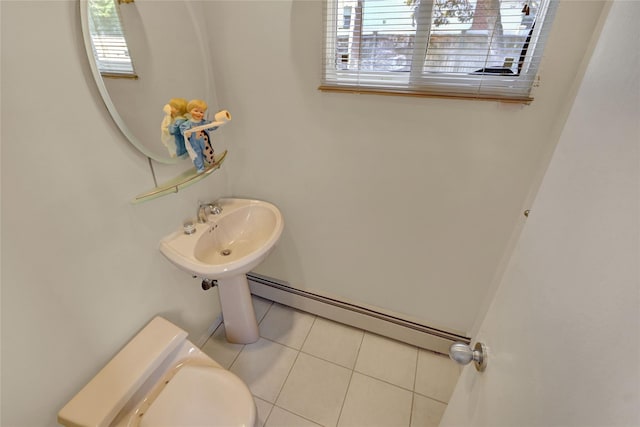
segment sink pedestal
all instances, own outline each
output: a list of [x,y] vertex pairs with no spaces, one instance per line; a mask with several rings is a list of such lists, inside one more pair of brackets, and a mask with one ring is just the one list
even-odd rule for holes
[[253,306],[246,275],[242,274],[234,277],[221,279],[217,279],[220,300],[227,341],[232,343],[247,344],[252,343],[257,341],[259,337],[258,326]]

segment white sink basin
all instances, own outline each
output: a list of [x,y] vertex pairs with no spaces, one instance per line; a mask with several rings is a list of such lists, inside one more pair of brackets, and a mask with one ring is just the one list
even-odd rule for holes
[[272,204],[262,201],[230,198],[217,200],[223,211],[217,215],[209,215],[207,224],[196,223],[196,232],[188,235],[181,229],[163,238],[160,244],[160,251],[179,268],[199,277],[211,279],[220,279],[247,273],[263,261],[280,237],[283,229],[283,219],[279,209]]
[[274,205],[261,201],[229,198],[218,200],[216,204],[223,209],[220,213],[208,215],[206,223],[197,223],[195,233],[187,234],[181,229],[163,238],[160,243],[160,252],[178,267],[193,275],[208,279],[215,279],[218,287],[227,340],[233,343],[249,344],[258,340],[259,332],[248,284],[246,274],[263,261],[280,237],[284,226],[282,215]]

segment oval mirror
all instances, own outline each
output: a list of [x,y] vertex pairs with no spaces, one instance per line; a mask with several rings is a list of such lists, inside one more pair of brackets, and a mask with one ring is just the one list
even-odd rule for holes
[[170,150],[163,144],[161,136],[161,124],[164,117],[163,107],[173,98],[202,99],[209,101],[210,109],[214,104],[210,68],[209,51],[202,33],[202,14],[193,9],[199,5],[183,0],[80,0],[83,36],[90,64],[97,85],[108,111],[126,138],[147,157],[162,163],[173,163],[181,159],[171,155]]

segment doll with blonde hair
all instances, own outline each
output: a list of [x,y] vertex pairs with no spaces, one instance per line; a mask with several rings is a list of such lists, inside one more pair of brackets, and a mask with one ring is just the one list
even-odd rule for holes
[[[187,120],[180,125],[180,132],[185,139],[185,145],[190,157],[194,164],[198,173],[204,172],[205,168],[205,155],[212,163],[213,159],[213,152],[209,130],[215,130],[218,126],[205,126],[213,122],[204,119],[208,106],[204,100],[190,100],[186,107],[187,113]],[[198,129],[190,130],[197,127]]]
[[162,142],[168,150],[171,157],[181,156],[187,153],[183,135],[179,132],[180,125],[188,119],[185,116],[187,109],[187,100],[183,98],[172,98],[163,108],[165,115],[161,124],[161,138]]

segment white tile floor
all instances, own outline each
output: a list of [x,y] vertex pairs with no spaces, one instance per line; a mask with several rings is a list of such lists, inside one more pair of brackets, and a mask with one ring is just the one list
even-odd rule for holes
[[201,349],[245,381],[254,395],[258,411],[259,427],[303,427],[308,426],[371,427],[378,426],[401,427],[434,427],[438,425],[459,375],[459,367],[447,358],[409,345],[356,329],[256,297],[254,305],[259,324],[261,338],[254,344],[240,345],[227,343],[224,336],[224,325],[220,326]]

